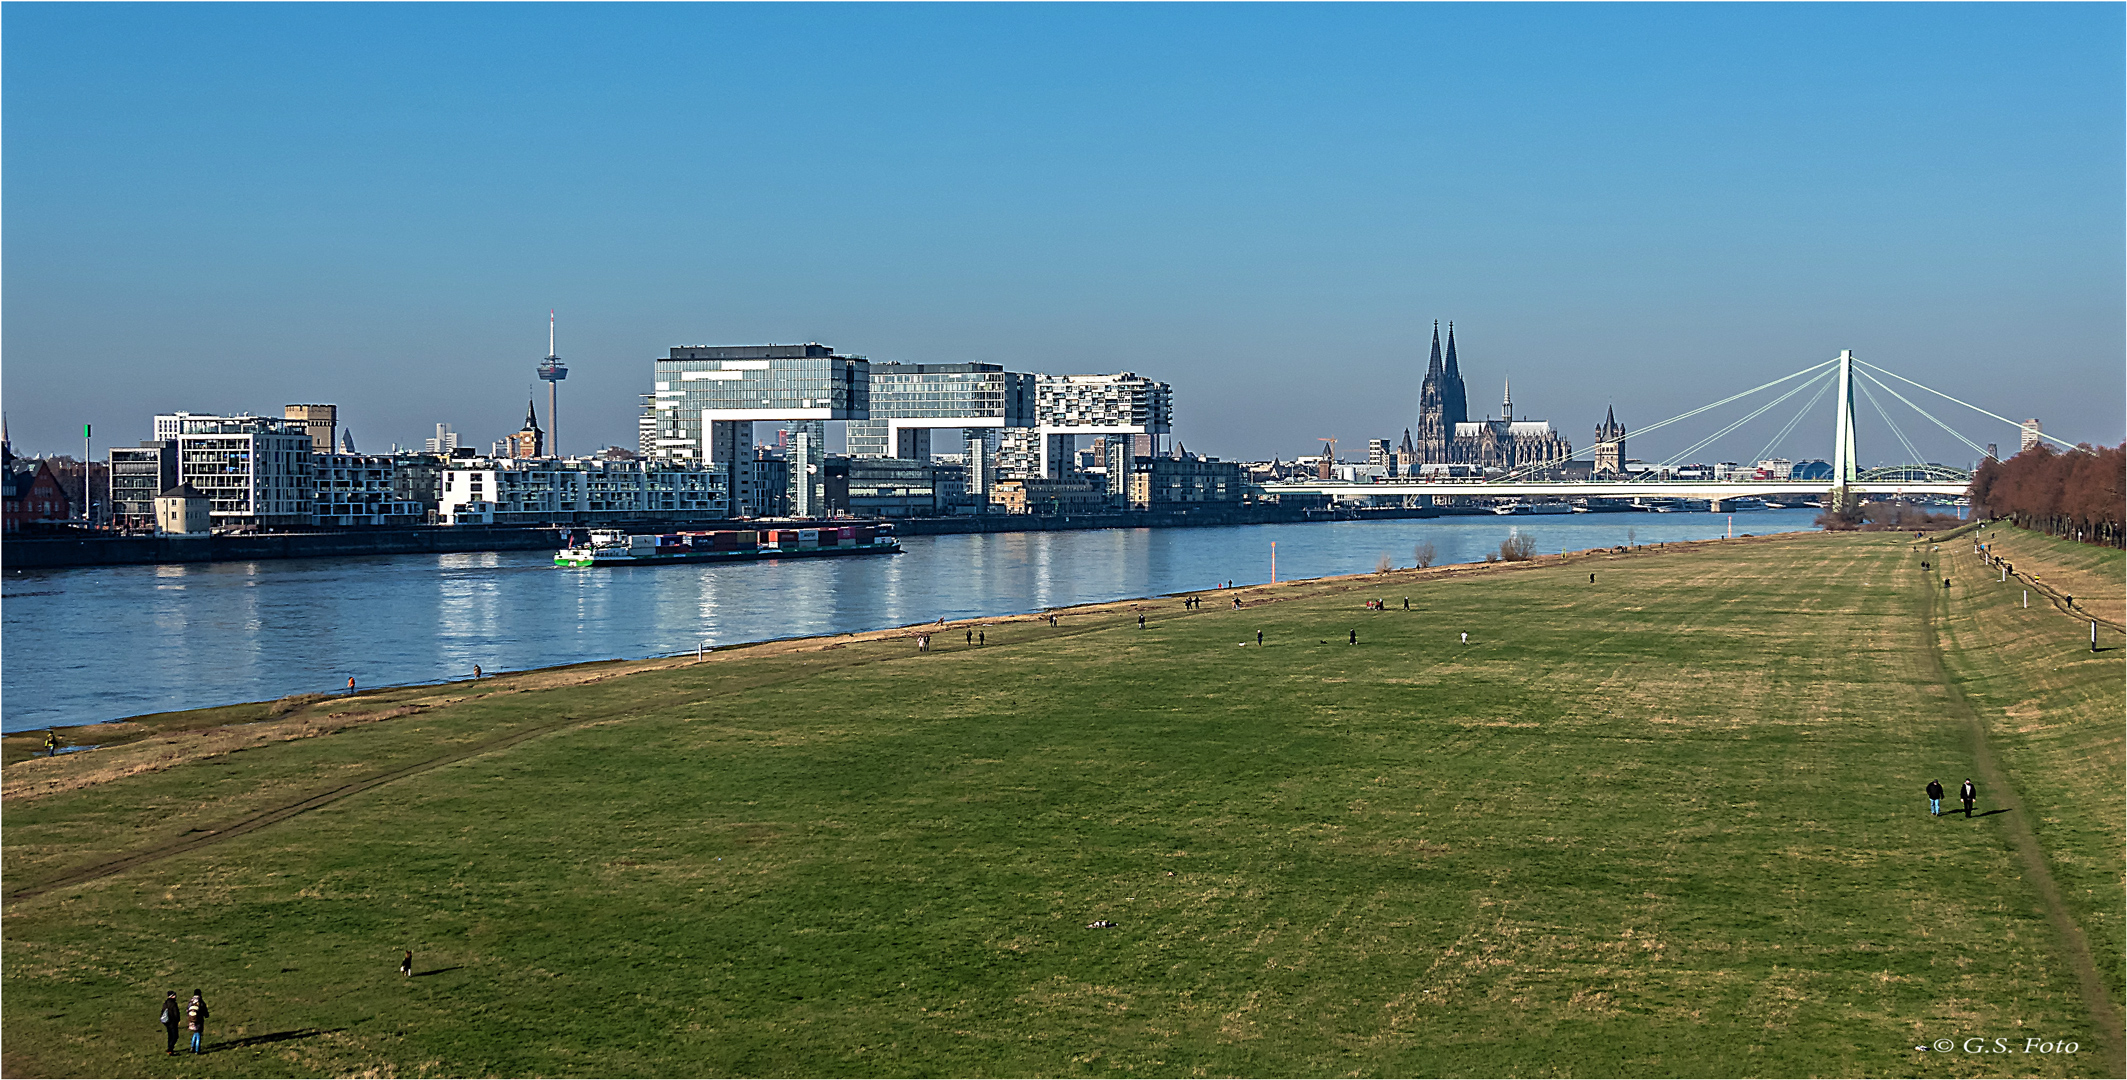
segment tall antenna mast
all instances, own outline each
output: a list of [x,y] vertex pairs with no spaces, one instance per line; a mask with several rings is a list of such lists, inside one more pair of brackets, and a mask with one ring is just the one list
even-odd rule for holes
[[567,368],[561,362],[555,351],[555,312],[550,308],[550,338],[549,353],[538,367],[538,377],[549,384],[548,450],[553,457],[560,457],[558,442],[558,382],[567,377]]

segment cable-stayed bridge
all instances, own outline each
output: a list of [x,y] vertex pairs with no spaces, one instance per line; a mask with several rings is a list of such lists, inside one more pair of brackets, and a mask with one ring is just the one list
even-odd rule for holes
[[[1285,480],[1262,485],[1267,494],[1323,494],[1345,499],[1397,499],[1411,496],[1509,498],[1643,498],[1708,500],[1718,510],[1724,500],[1770,497],[1809,501],[1840,491],[1856,496],[1959,496],[1967,492],[1970,477],[1961,470],[1927,464],[1876,395],[1878,388],[1983,457],[1989,451],[1911,400],[1885,378],[1932,394],[2023,432],[2023,425],[1862,360],[1848,350],[1831,359],[1632,432],[1633,439],[1760,394],[1786,388],[1753,410],[1669,456],[1662,466],[1681,461],[1753,420],[1810,391],[1814,392],[1767,446],[1778,445],[1834,387],[1834,434],[1831,477],[1800,480],[1743,479],[1695,480],[1601,476],[1586,480],[1543,479],[1543,474],[1556,471],[1562,461],[1540,462],[1488,478],[1392,477],[1362,483],[1336,480]],[[1878,413],[1915,464],[1860,470],[1855,439],[1855,393],[1857,389]],[[1620,444],[1600,441],[1574,454],[1575,459]],[[2034,431],[2037,436],[2073,450],[2065,440]]]

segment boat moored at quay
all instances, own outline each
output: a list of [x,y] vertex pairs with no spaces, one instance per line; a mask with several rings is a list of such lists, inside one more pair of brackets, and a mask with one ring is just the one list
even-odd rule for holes
[[567,545],[555,554],[555,566],[568,568],[714,562],[899,553],[902,549],[889,524],[695,531],[652,534],[632,534],[608,530],[591,531],[588,543]]

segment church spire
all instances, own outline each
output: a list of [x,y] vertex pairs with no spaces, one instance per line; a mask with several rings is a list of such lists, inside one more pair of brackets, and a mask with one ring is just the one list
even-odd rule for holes
[[[1456,349],[1452,321],[1450,321],[1446,352],[1446,359],[1445,374],[1451,378],[1460,378],[1456,354]],[[1436,326],[1436,352],[1437,350],[1437,330]]]
[[1442,372],[1442,352],[1439,325],[1437,319],[1434,325],[1430,360],[1428,365],[1427,378],[1437,378]]
[[540,431],[536,418],[536,409],[533,400],[528,400],[527,416],[522,431]]
[[1503,395],[1502,420],[1512,421],[1513,417],[1510,379],[1505,379],[1503,383]]

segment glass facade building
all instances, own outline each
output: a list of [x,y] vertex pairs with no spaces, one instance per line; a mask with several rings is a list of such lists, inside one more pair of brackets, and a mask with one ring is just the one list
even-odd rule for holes
[[1005,371],[1000,365],[973,363],[951,364],[871,364],[869,419],[848,424],[848,449],[851,457],[929,459],[929,431],[939,428],[979,429],[1032,426],[1035,412],[1035,376]]
[[829,346],[810,343],[802,345],[728,346],[680,346],[655,361],[654,394],[644,438],[655,443],[656,457],[717,464],[725,476],[734,514],[756,514],[764,504],[755,470],[752,423],[764,420],[863,420],[869,416],[869,363],[864,358],[839,355]]
[[311,524],[313,501],[313,439],[305,421],[244,415],[216,416],[180,412],[155,416],[156,439],[177,443],[178,483],[189,483],[211,501],[211,516],[217,526],[231,525],[257,527]]

